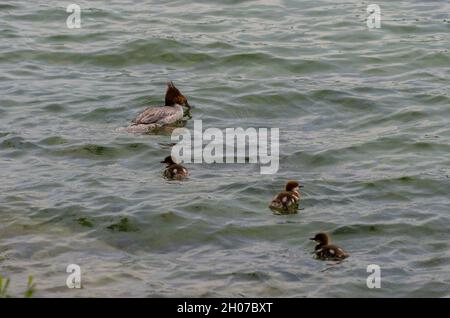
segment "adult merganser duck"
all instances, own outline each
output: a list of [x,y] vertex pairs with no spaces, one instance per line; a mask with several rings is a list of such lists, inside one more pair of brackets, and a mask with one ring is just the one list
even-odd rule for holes
[[350,256],[340,247],[329,243],[330,241],[329,236],[325,233],[319,233],[309,240],[313,240],[318,243],[315,247],[315,251],[314,252],[317,259],[324,260],[328,260],[337,261],[342,260]]
[[289,181],[286,185],[285,191],[281,192],[274,197],[269,206],[269,208],[276,212],[283,214],[288,214],[297,213],[298,208],[298,204],[300,197],[299,188],[303,187],[298,182],[294,181]]
[[165,106],[153,107],[148,107],[133,120],[129,126],[119,130],[124,131],[138,133],[143,133],[175,123],[183,118],[184,114],[183,105],[189,109],[191,108],[186,98],[175,86],[172,81],[167,84],[167,89],[165,97]]
[[165,170],[164,171],[164,175],[167,179],[174,180],[181,180],[187,178],[188,174],[188,170],[183,166],[174,162],[173,158],[171,156],[167,156],[161,163],[165,163],[167,165]]

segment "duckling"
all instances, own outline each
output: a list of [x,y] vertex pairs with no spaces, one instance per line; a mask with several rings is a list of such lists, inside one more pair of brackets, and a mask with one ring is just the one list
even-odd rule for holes
[[314,237],[309,239],[319,243],[315,246],[315,250],[314,252],[317,259],[324,260],[328,260],[337,261],[342,260],[350,256],[341,247],[331,244],[329,244],[330,240],[328,234],[324,233],[317,233]]
[[167,156],[161,163],[165,163],[167,165],[166,168],[163,173],[165,178],[172,180],[180,180],[184,179],[188,177],[188,170],[183,166],[174,162],[173,158],[171,156]]
[[270,209],[281,214],[290,214],[297,213],[298,205],[300,198],[299,188],[303,187],[298,182],[294,181],[288,181],[285,188],[285,191],[281,192],[275,196],[269,205]]

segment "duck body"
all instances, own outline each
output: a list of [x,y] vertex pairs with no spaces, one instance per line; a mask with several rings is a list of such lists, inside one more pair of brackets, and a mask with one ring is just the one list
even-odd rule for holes
[[131,123],[126,129],[129,132],[146,132],[163,127],[168,125],[173,124],[183,119],[184,113],[184,108],[180,105],[177,104],[172,106],[148,107],[134,119]]
[[288,214],[297,213],[299,201],[300,197],[298,192],[292,191],[283,191],[276,195],[272,200],[269,206],[271,210],[284,214]]
[[186,168],[181,165],[177,164],[175,164],[168,166],[164,171],[164,177],[171,180],[180,180],[184,179],[188,177],[188,172]]
[[314,253],[316,258],[320,260],[340,261],[350,256],[349,254],[340,247],[333,244],[329,244],[330,239],[327,233],[318,233],[314,237],[309,239],[319,243],[315,247]]
[[286,189],[278,194],[274,197],[269,205],[270,209],[278,214],[290,214],[297,213],[299,205],[300,197],[299,189],[301,186],[295,181],[289,181],[286,186]]
[[167,165],[163,173],[164,177],[170,180],[182,180],[188,177],[188,170],[183,166],[179,164],[175,163],[175,162],[171,156],[169,156],[164,159],[161,163],[165,163]]
[[119,131],[124,131],[134,133],[144,133],[167,126],[174,124],[182,120],[184,116],[184,107],[190,108],[191,107],[187,101],[186,97],[176,88],[172,81],[167,84],[167,89],[165,97],[165,105],[163,106],[148,107],[133,120],[131,122],[129,126],[124,128],[119,129]]
[[315,252],[316,258],[323,260],[328,260],[337,261],[342,260],[350,256],[349,255],[349,254],[343,250],[343,249],[338,246],[332,244],[322,245],[318,244],[315,248]]

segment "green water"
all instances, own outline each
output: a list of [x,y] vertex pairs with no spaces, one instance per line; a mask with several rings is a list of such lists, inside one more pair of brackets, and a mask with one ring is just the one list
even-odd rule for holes
[[[59,1],[40,1],[36,4],[21,0],[0,3],[0,273],[11,278],[11,294],[23,292],[29,274],[37,284],[36,297],[120,296],[125,297],[187,296],[266,297],[450,297],[450,4],[446,1],[377,1],[381,8],[381,28],[369,30],[366,24],[366,1],[147,1],[76,1],[82,8],[81,29],[66,28],[66,4]],[[192,118],[203,120],[203,127],[280,127],[280,170],[274,175],[260,175],[258,166],[249,164],[189,164],[190,178],[184,182],[164,181],[160,162],[170,151],[168,135],[135,135],[116,132],[149,104],[161,104],[167,80],[173,80],[194,106]],[[299,180],[305,187],[299,215],[274,216],[266,206],[288,179]],[[324,230],[352,256],[338,265],[313,259],[310,236]],[[83,289],[75,290],[66,288],[66,266],[72,262],[81,266]],[[368,289],[366,266],[374,263],[381,267],[381,289]],[[192,119],[185,127],[192,129]]]

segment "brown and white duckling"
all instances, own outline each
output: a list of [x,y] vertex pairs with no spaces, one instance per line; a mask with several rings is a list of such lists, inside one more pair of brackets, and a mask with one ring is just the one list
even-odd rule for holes
[[183,166],[174,162],[171,156],[167,156],[161,163],[165,163],[167,165],[165,170],[164,171],[164,175],[167,179],[174,180],[181,180],[187,178],[188,174],[188,170]]
[[175,86],[172,82],[167,83],[167,88],[165,98],[165,106],[152,107],[148,107],[133,120],[129,126],[120,130],[125,130],[126,132],[143,133],[175,123],[183,119],[184,115],[184,111],[183,107],[191,108],[186,98]]
[[319,243],[315,246],[315,250],[314,252],[317,259],[324,260],[328,260],[337,261],[342,260],[350,256],[341,247],[331,244],[329,244],[330,240],[328,234],[324,233],[317,233],[314,237],[309,239]]
[[297,213],[298,205],[300,198],[299,188],[303,187],[298,182],[294,181],[290,181],[286,183],[285,191],[281,192],[274,197],[269,206],[272,210],[282,214],[288,214]]

